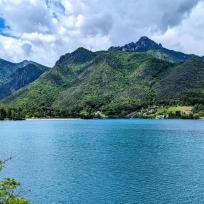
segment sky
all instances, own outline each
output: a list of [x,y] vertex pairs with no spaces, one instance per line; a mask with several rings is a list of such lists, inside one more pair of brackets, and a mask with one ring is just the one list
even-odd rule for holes
[[204,0],[0,0],[0,58],[14,62],[18,62],[26,59],[35,61],[44,65],[53,66],[60,56],[68,52],[72,52],[79,47],[84,47],[93,51],[100,50],[104,50],[112,46],[116,46],[123,45],[130,42],[135,42],[142,36],[147,36],[165,47],[187,53],[193,53],[202,56],[204,55]]

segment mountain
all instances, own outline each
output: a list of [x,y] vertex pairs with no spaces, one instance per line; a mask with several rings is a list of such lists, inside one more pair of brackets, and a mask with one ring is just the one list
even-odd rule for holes
[[[196,104],[204,104],[204,61],[201,57],[192,56],[187,60],[171,60],[158,57],[149,52],[148,46],[157,51],[163,48],[152,41],[148,45],[149,40],[145,38],[145,45],[140,39],[140,48],[133,48],[140,51],[122,51],[118,49],[112,49],[108,51],[104,51],[92,52],[84,48],[80,48],[73,52],[64,55],[56,62],[55,66],[32,83],[17,91],[12,95],[3,100],[3,103],[12,107],[18,107],[22,108],[28,117],[94,117],[95,114],[104,115],[111,117],[123,117],[136,112],[142,109],[154,106],[164,107],[162,106],[184,105],[193,106]],[[141,52],[142,46],[146,51]]]
[[26,61],[26,60],[19,63],[12,63],[2,59],[0,59],[0,99],[2,99],[7,96],[8,96],[17,90],[23,87],[37,79],[41,74],[48,70],[48,68],[44,66],[34,62],[30,61]]
[[123,46],[119,47],[111,47],[107,50],[110,51],[117,51],[136,52],[148,52],[154,56],[161,59],[168,60],[172,62],[183,62],[192,58],[194,55],[185,54],[181,52],[173,51],[175,50],[170,50],[165,48],[160,44],[158,44],[152,40],[145,36],[143,37],[141,37],[136,43],[132,42]]
[[158,44],[152,40],[145,36],[144,36],[140,38],[136,43],[132,42],[123,46],[119,47],[111,47],[110,46],[109,51],[119,51],[136,52],[145,52],[151,50],[159,50],[163,48],[161,44]]
[[12,73],[14,73],[18,67],[19,66],[15,66],[15,64],[2,59],[0,59],[0,84],[4,83]]
[[204,102],[204,60],[201,58],[197,57],[193,57],[192,59],[185,62],[174,67],[168,74],[160,80],[160,82],[154,85],[157,94],[155,98],[161,102],[164,102],[164,104],[169,103],[169,104],[174,103],[177,101],[182,101],[183,104],[203,104]]

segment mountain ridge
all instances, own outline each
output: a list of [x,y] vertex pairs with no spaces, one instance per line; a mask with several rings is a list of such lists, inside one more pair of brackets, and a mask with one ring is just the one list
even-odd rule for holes
[[[176,53],[174,50],[174,56],[170,55],[166,55],[167,58],[158,56],[155,51],[152,53],[144,43],[140,41],[139,45],[144,46],[147,51],[141,51],[137,52],[120,50],[102,51],[93,52],[84,48],[79,48],[72,53],[68,53],[60,57],[53,68],[47,71],[36,80],[23,88],[20,89],[2,101],[4,105],[23,109],[27,117],[74,117],[91,118],[100,113],[109,117],[127,117],[143,109],[155,106],[161,107],[165,106],[194,106],[197,104],[204,105],[204,86],[203,82],[204,74],[204,62],[202,58],[197,56],[192,55],[183,61],[179,60],[172,60]],[[162,45],[156,44],[152,41],[150,47],[158,50],[163,49]]]
[[25,60],[21,62],[17,63],[13,63],[2,59],[0,59],[0,99],[2,99],[10,95],[17,90],[23,87],[37,79],[43,73],[48,70],[48,67],[44,66],[32,61]]
[[124,46],[114,47],[113,46],[108,49],[108,51],[118,51],[137,52],[145,52],[152,51],[149,53],[152,53],[154,55],[160,55],[160,58],[164,59],[168,59],[171,61],[178,62],[182,62],[192,58],[192,57],[196,55],[192,54],[186,54],[178,51],[170,50],[166,48],[163,47],[162,44],[158,43],[160,44],[157,43],[145,36],[144,36],[140,38],[136,43],[132,42],[125,45]]

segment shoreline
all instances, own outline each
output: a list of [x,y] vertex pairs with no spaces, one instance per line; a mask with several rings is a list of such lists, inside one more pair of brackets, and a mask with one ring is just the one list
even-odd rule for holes
[[94,119],[99,120],[114,119],[118,120],[119,119],[137,119],[152,120],[204,120],[204,118],[194,119],[190,119],[174,118],[164,118],[166,119],[160,118],[92,118],[88,119],[80,118],[26,118],[28,119],[24,119],[24,121],[55,121],[53,120],[58,121],[68,120],[66,121],[74,120],[72,121],[77,120],[92,120]]
[[106,118],[100,119],[96,118],[86,119],[76,118],[78,119],[74,118],[63,118],[57,119],[53,118],[47,119],[42,118],[36,119],[37,118],[33,119],[29,119],[15,120],[0,120],[0,122],[4,122],[8,121],[6,122],[17,121],[72,121],[93,120],[184,120],[186,121],[191,120],[204,121],[204,118],[194,119],[185,119],[177,118],[165,119],[149,118]]
[[58,121],[65,120],[84,120],[80,118],[28,118],[24,120],[27,121],[32,121],[39,120],[43,121],[52,120],[60,120]]

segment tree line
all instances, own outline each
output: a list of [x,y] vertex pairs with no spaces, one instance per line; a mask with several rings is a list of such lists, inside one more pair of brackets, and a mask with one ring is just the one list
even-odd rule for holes
[[0,120],[21,120],[25,119],[25,116],[22,109],[20,108],[13,108],[1,107],[0,110]]

